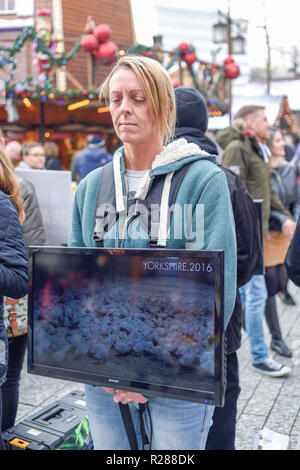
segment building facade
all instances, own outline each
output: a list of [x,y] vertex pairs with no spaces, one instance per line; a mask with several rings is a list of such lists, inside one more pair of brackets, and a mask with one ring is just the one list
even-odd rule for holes
[[[108,24],[112,31],[111,39],[121,49],[128,49],[135,41],[130,2],[129,0],[90,0],[86,2],[75,0],[0,0],[0,46],[12,46],[14,41],[26,26],[35,27],[35,11],[41,9],[48,9],[52,11],[53,33],[58,38],[57,47],[58,52],[70,52],[79,38],[84,32],[87,16],[91,16],[97,25],[101,23]],[[31,75],[38,76],[38,70],[35,58],[32,54],[32,48],[28,42],[18,55],[18,62],[15,77],[15,81]],[[81,49],[68,65],[67,69],[83,87],[88,86],[88,80],[89,54]],[[95,72],[95,84],[99,85],[109,70],[109,66],[97,65]],[[57,87],[74,88],[74,83],[70,82],[62,71],[57,73]],[[4,78],[8,70],[0,69],[0,79]]]

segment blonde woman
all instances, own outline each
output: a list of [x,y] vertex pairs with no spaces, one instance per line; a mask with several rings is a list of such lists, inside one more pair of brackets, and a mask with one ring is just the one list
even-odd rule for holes
[[[8,361],[8,343],[6,330],[3,320],[3,296],[18,298],[25,296],[28,288],[27,267],[27,254],[23,236],[21,224],[24,220],[23,204],[20,195],[20,189],[11,168],[11,164],[1,145],[0,147],[0,425],[2,421],[2,385],[5,380]],[[0,449],[5,449],[4,444],[0,436]]]
[[[144,200],[150,197],[155,179],[160,175],[164,177],[164,189],[160,207],[163,214],[168,207],[167,191],[173,174],[189,162],[190,166],[185,175],[177,194],[176,202],[182,209],[185,204],[203,205],[205,225],[196,228],[195,241],[191,241],[185,234],[179,239],[174,236],[176,228],[182,221],[175,214],[172,218],[169,237],[164,223],[158,235],[158,245],[166,248],[225,249],[225,322],[227,326],[235,301],[236,277],[236,248],[235,231],[229,193],[224,173],[216,166],[216,157],[208,154],[195,145],[181,139],[168,144],[174,133],[176,114],[174,91],[168,74],[158,62],[148,58],[128,55],[121,58],[114,67],[102,87],[102,94],[108,99],[115,132],[124,145],[113,157],[113,176],[111,181],[101,181],[102,168],[91,172],[79,185],[75,195],[72,232],[69,241],[70,246],[96,246],[95,238],[102,239],[96,221],[98,191],[102,184],[111,185],[116,203],[117,219],[115,227],[103,236],[104,247],[148,248],[149,244],[149,234],[144,232],[141,225],[141,214],[136,212],[133,217],[126,217],[126,204],[129,198]],[[146,431],[154,449],[204,449],[214,409],[212,406],[172,399],[160,398],[122,390],[103,388],[86,385],[87,409],[95,449],[130,449],[118,404],[129,404],[136,430],[139,444],[141,446],[141,433],[139,429],[139,403],[147,403],[151,418],[146,413],[145,420]],[[194,213],[192,223],[196,225]]]

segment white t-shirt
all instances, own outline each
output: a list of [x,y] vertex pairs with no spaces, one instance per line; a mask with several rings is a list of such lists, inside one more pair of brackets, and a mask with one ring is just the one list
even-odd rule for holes
[[129,199],[133,199],[135,195],[144,176],[149,170],[138,171],[130,170],[126,169],[126,174],[128,186],[128,195]]

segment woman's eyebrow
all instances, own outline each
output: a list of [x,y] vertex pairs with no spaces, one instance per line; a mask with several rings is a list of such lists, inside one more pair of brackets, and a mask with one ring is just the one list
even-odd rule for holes
[[[140,92],[144,93],[142,89],[143,88],[133,88],[135,89],[130,89],[129,92],[132,93],[136,92]],[[122,91],[120,90],[115,89],[117,90],[111,90],[110,92],[111,94],[116,93],[122,93]]]

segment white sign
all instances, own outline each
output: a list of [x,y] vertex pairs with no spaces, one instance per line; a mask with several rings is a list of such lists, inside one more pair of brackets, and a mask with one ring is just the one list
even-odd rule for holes
[[16,174],[32,183],[35,188],[39,202],[47,238],[47,244],[54,246],[66,245],[68,240],[69,234],[71,229],[72,213],[72,199],[71,176],[71,172],[67,171],[41,170],[35,170],[19,169],[18,166],[15,170]]

